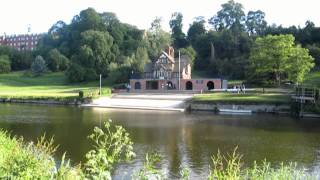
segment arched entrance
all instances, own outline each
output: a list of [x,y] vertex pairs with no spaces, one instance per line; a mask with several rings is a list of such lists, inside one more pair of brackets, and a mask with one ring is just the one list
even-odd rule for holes
[[215,89],[214,88],[214,83],[211,81],[210,80],[207,84],[208,91],[209,90]]
[[186,84],[186,90],[192,90],[193,89],[193,85],[191,81],[187,81]]
[[168,81],[167,84],[167,89],[169,90],[173,89],[173,83],[170,81]]
[[139,82],[135,82],[134,89],[141,89],[141,83]]

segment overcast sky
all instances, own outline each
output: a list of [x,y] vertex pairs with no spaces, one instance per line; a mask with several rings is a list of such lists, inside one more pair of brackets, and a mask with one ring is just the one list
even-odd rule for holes
[[[162,24],[165,30],[169,31],[169,21],[173,12],[181,12],[184,17],[184,31],[187,30],[194,17],[203,16],[207,19],[216,14],[221,8],[221,4],[226,3],[228,0],[0,0],[0,35],[7,34],[22,33],[26,33],[30,24],[32,33],[36,33],[47,32],[52,25],[59,20],[69,23],[74,15],[79,14],[80,11],[91,6],[99,12],[114,12],[121,21],[134,25],[141,29],[146,29],[150,27],[150,24],[155,17],[162,17]],[[306,21],[311,19],[318,27],[320,24],[320,0],[236,0],[243,5],[246,13],[250,10],[261,10],[266,13],[266,19],[269,24],[274,23],[278,25],[288,26],[293,25],[304,27]]]

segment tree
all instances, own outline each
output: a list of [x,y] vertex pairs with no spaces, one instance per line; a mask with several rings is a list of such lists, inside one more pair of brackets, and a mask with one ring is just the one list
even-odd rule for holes
[[[113,39],[108,32],[104,32],[91,30],[89,30],[82,33],[81,34],[80,47],[77,52],[73,55],[71,59],[71,63],[75,65],[67,70],[73,72],[67,73],[70,81],[85,81],[97,79],[99,74],[102,74],[105,78],[108,74],[108,67],[110,63],[115,61],[115,55],[111,51],[113,44]],[[72,78],[71,75],[73,74],[77,74],[77,78]],[[90,76],[85,74],[90,72]],[[86,73],[82,76],[82,72]],[[82,68],[77,67],[81,66]]]
[[142,73],[144,72],[144,68],[146,64],[150,62],[148,55],[147,49],[142,47],[139,47],[136,52],[134,56],[134,61],[132,65],[133,71],[137,72]]
[[67,69],[69,65],[69,59],[59,52],[59,50],[55,49],[53,49],[49,51],[47,58],[46,58],[49,69],[53,71],[63,71]]
[[47,70],[47,66],[43,58],[41,57],[43,56],[38,55],[32,63],[31,66],[31,71],[35,76],[39,76],[46,72]]
[[320,47],[314,44],[310,45],[307,45],[306,47],[309,51],[310,55],[315,59],[315,65],[318,70],[320,70]]
[[206,32],[205,26],[205,22],[204,17],[197,17],[195,21],[191,24],[188,30],[187,35],[188,35],[187,38],[190,42],[193,46],[198,37],[205,34]]
[[170,21],[169,24],[172,32],[171,37],[173,40],[173,47],[177,49],[186,47],[188,44],[187,40],[186,39],[185,35],[182,30],[183,26],[182,22],[183,20],[183,16],[181,13],[177,12],[176,12],[174,13],[173,13]]
[[11,71],[11,67],[10,60],[8,55],[1,55],[0,58],[0,74],[3,73],[7,73]]
[[269,35],[265,37],[260,37],[256,39],[252,50],[250,55],[251,67],[253,71],[253,76],[268,77],[268,73],[272,78],[279,86],[282,78],[288,77],[289,80],[296,82],[301,82],[305,74],[308,73],[313,66],[313,58],[308,54],[308,50],[304,49],[299,46],[295,47],[294,44],[294,35],[279,35],[275,36]]
[[246,25],[248,32],[252,35],[263,35],[264,30],[265,31],[267,24],[267,23],[264,18],[265,18],[265,13],[260,10],[256,10],[258,11],[249,11],[247,15],[246,21]]
[[147,31],[145,39],[145,43],[147,48],[149,57],[151,60],[155,60],[159,55],[161,52],[162,51],[170,45],[172,41],[169,33],[165,32],[161,27],[161,18],[156,18],[151,24],[151,28]]
[[308,49],[303,48],[300,46],[296,46],[298,47],[292,48],[292,49],[289,56],[287,69],[286,72],[288,75],[288,79],[291,81],[298,83],[302,83],[304,80],[306,74],[310,72],[310,71],[314,66],[314,59],[313,57],[309,55],[309,53]]
[[221,31],[225,29],[231,29],[236,32],[236,31],[240,31],[244,29],[245,15],[244,11],[243,10],[243,5],[239,3],[234,2],[233,0],[230,0],[226,3],[221,5],[222,9],[216,13],[218,14],[209,19],[209,24],[213,25],[216,31]]

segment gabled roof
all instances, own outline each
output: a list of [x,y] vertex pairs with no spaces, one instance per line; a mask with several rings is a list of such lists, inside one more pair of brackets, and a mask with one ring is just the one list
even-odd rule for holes
[[162,57],[160,56],[164,54],[173,64],[175,62],[173,57],[169,56],[165,51],[162,51],[162,54],[158,57]]

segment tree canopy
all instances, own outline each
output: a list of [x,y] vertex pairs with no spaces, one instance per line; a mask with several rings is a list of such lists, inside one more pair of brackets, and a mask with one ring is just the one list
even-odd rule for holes
[[256,39],[253,49],[250,55],[250,59],[253,72],[253,76],[260,78],[260,80],[272,80],[279,85],[282,78],[287,79],[296,83],[301,83],[306,75],[314,65],[314,59],[309,55],[308,50],[299,46],[295,46],[294,40],[294,36],[290,35],[269,35],[265,37],[260,37]]

